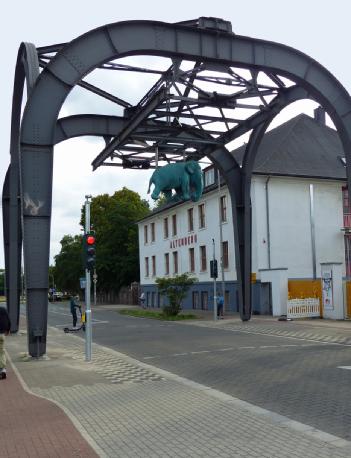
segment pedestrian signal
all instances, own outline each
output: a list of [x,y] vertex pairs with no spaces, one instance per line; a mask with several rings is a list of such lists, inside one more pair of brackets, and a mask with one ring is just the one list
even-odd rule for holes
[[95,244],[96,240],[95,235],[91,234],[85,234],[85,241],[84,245],[85,251],[85,266],[87,270],[92,271],[93,271],[95,267],[96,255],[96,249]]
[[210,277],[213,278],[217,278],[218,276],[218,271],[217,260],[214,260],[210,261]]

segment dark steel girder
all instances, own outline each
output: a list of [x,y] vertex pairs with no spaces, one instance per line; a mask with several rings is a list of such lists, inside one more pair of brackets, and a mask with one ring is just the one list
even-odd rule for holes
[[[11,322],[11,332],[15,334],[18,330],[19,324],[21,281],[22,234],[21,221],[20,188],[20,156],[19,145],[22,101],[24,85],[26,84],[27,94],[29,96],[39,74],[39,69],[38,58],[35,46],[30,43],[22,43],[19,49],[17,57],[12,105],[10,151],[10,164],[5,178],[2,197],[3,209],[3,222],[4,244],[5,266],[5,276],[7,307]],[[45,315],[43,315],[44,322],[46,320]]]
[[[57,117],[61,107],[69,92],[89,72],[111,60],[132,55],[145,54],[213,63],[233,67],[246,68],[284,76],[303,88],[327,110],[337,128],[345,151],[349,189],[351,192],[351,147],[351,98],[340,83],[320,64],[302,53],[286,46],[261,40],[235,35],[226,31],[206,29],[206,22],[199,21],[199,28],[185,25],[178,25],[149,21],[130,21],[103,26],[79,37],[60,50],[43,71],[24,110],[21,133],[21,168],[24,229],[24,252],[27,276],[28,310],[35,306],[46,318],[48,281],[49,224],[51,215],[52,157]],[[250,264],[246,252],[240,252],[238,242],[241,236],[247,240],[249,227],[244,223],[237,225],[233,211],[236,254],[236,261],[239,292],[239,302],[242,319],[248,319],[247,309],[250,301],[247,285],[250,281],[242,267]],[[235,209],[242,207],[243,202],[237,202],[238,186],[231,181],[238,179],[241,187],[243,178],[234,159],[224,147],[218,147],[208,155],[224,170]],[[42,318],[29,328],[29,352],[37,356],[35,336],[41,332]],[[39,347],[39,354],[45,353],[45,344]],[[136,122],[133,129],[141,123]]]

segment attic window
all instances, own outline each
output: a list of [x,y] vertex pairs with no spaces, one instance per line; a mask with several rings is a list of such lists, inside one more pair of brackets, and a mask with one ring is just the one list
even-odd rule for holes
[[346,167],[346,157],[343,157],[339,156],[339,158],[343,165]]

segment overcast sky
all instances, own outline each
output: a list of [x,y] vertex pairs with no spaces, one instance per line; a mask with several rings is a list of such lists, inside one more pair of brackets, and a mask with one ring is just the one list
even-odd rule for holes
[[[0,175],[1,191],[9,160],[10,122],[14,71],[18,48],[22,41],[31,42],[38,46],[67,42],[88,31],[105,24],[126,20],[140,19],[173,22],[192,19],[202,16],[215,16],[231,21],[234,33],[278,42],[294,47],[316,59],[337,77],[350,93],[351,91],[350,59],[349,55],[351,4],[350,0],[296,0],[292,1],[276,0],[252,0],[248,2],[231,0],[179,0],[172,2],[154,0],[146,1],[72,0],[49,1],[36,0],[32,2],[7,2],[3,7],[0,34],[2,64],[1,69],[1,90],[0,117],[1,125],[0,148]],[[98,140],[74,139],[58,145],[55,149],[53,201],[50,261],[59,252],[61,239],[64,234],[78,234],[80,210],[85,194],[112,193],[126,185],[146,198],[147,184],[152,171],[130,171],[115,167],[101,167],[95,172],[91,171],[91,162],[102,147]],[[82,99],[78,91],[71,95],[60,116],[77,112]],[[124,82],[123,93],[137,94],[136,88]],[[0,267],[4,267],[3,242],[0,243]],[[102,104],[93,108],[97,112],[109,111]],[[113,84],[113,77],[109,76],[108,84]],[[85,110],[89,109],[89,98],[86,103]],[[306,105],[305,111],[311,111],[311,107]],[[0,233],[2,241],[2,222]]]

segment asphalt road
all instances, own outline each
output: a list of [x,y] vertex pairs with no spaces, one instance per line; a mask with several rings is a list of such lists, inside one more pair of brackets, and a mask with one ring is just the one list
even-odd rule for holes
[[[147,363],[211,387],[272,411],[346,439],[351,440],[351,370],[340,369],[339,366],[351,366],[351,347],[343,344],[335,345],[330,343],[312,342],[306,338],[289,338],[276,335],[262,335],[254,333],[220,329],[214,329],[176,322],[166,322],[122,316],[115,310],[93,310],[93,342],[107,346]],[[61,328],[71,324],[71,317],[68,303],[49,304],[49,324]],[[323,334],[329,332],[323,328]],[[78,335],[84,335],[81,330]]]

